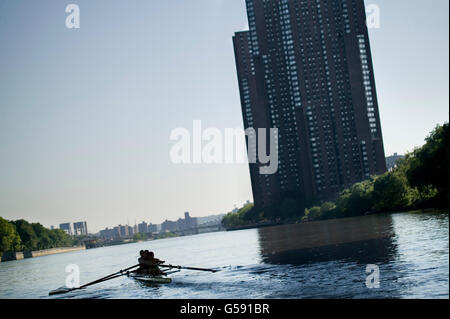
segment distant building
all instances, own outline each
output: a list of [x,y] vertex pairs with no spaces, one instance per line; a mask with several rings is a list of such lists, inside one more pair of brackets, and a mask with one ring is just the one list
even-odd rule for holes
[[138,232],[141,233],[147,233],[148,231],[148,227],[147,223],[143,222],[142,223],[138,225]]
[[119,227],[119,233],[120,237],[128,237],[128,226],[122,225],[117,226]]
[[115,239],[119,237],[118,235],[117,229],[111,229],[107,228],[105,229],[100,231],[100,237],[103,239],[107,240],[111,240]]
[[120,228],[120,226],[117,226],[113,228],[114,237],[112,237],[116,239],[121,237]]
[[179,231],[182,231],[196,228],[198,224],[197,222],[197,218],[193,218],[189,216],[189,212],[185,212],[184,216],[186,217],[183,219],[179,219],[177,222],[177,227]]
[[59,225],[59,229],[63,230],[64,231],[69,235],[73,235],[71,225],[70,223],[64,223]]
[[182,231],[191,230],[197,228],[198,224],[198,222],[197,218],[194,218],[189,216],[189,212],[185,212],[184,215],[184,219],[182,218],[178,219],[176,222],[167,220],[161,224],[161,231],[164,232],[171,231],[169,232]]
[[205,217],[201,217],[197,218],[198,226],[220,224],[223,218],[224,214],[219,214],[217,215],[210,215]]
[[178,230],[177,223],[177,222],[166,220],[166,221],[162,223],[161,228],[161,232],[174,232]]
[[88,235],[87,226],[87,222],[85,221],[83,222],[79,222],[73,223],[74,234],[78,236],[82,235],[86,236]]
[[135,232],[134,229],[135,228],[127,225],[128,231],[128,237],[130,237],[134,236]]
[[395,167],[398,160],[403,158],[406,156],[402,155],[398,155],[398,153],[394,153],[393,155],[386,157],[386,164],[387,168],[389,171],[393,169]]
[[146,232],[150,233],[154,233],[158,232],[158,228],[157,225],[151,223],[149,224],[148,225],[148,231]]

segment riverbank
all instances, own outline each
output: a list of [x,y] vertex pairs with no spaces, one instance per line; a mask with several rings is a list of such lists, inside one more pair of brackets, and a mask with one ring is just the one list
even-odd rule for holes
[[234,226],[230,227],[225,227],[225,230],[228,231],[233,231],[249,229],[255,228],[259,228],[276,226],[288,224],[295,224],[297,223],[292,221],[290,222],[267,222],[253,223],[245,225]]
[[54,248],[42,250],[22,252],[5,252],[0,258],[0,262],[4,262],[8,261],[19,260],[27,258],[31,258],[50,255],[70,252],[84,250],[87,248],[84,246],[78,246],[76,247],[68,247]]
[[[258,228],[262,228],[276,226],[288,225],[309,223],[319,221],[328,221],[332,220],[350,218],[357,217],[359,216],[343,216],[341,217],[337,217],[324,219],[310,220],[298,218],[299,219],[293,219],[276,221],[270,221],[255,223],[248,224],[236,226],[227,227],[225,231],[233,231],[249,229]],[[405,213],[414,214],[437,213],[445,213],[450,214],[449,210],[442,209],[436,208],[424,208],[426,209],[406,210],[402,210],[391,212],[384,212],[390,214]],[[366,216],[370,215],[383,214],[378,212],[370,212],[358,217]]]

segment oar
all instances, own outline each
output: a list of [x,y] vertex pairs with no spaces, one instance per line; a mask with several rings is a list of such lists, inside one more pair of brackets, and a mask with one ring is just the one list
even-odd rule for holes
[[192,267],[181,266],[175,265],[170,265],[162,264],[159,266],[164,267],[171,268],[182,269],[191,270],[202,271],[217,272],[218,270],[202,268]]
[[122,276],[127,274],[127,270],[128,271],[141,265],[139,264],[132,266],[109,275],[96,280],[86,284],[79,287],[72,288],[62,287],[55,290],[49,292],[49,295],[61,294],[70,292],[76,290],[83,289],[89,286],[109,280]]

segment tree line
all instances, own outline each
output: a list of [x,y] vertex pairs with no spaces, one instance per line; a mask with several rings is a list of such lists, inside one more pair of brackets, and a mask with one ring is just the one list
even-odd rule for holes
[[230,213],[225,216],[222,222],[225,227],[239,226],[266,221],[281,221],[285,220],[300,221],[308,221],[357,216],[372,213],[400,211],[428,208],[441,208],[448,209],[448,203],[450,199],[449,190],[450,169],[449,164],[450,160],[449,151],[449,123],[436,127],[426,139],[426,143],[421,147],[416,149],[398,161],[393,169],[382,175],[371,177],[367,180],[355,184],[351,187],[342,191],[335,202],[308,203],[298,194],[288,195],[273,205],[258,210],[251,204],[245,206],[236,213]]
[[56,229],[51,230],[38,223],[30,223],[24,220],[9,221],[1,217],[0,218],[0,256],[5,252],[10,252],[29,251],[46,249],[60,247],[66,247],[73,246],[74,242],[71,237],[62,230]]

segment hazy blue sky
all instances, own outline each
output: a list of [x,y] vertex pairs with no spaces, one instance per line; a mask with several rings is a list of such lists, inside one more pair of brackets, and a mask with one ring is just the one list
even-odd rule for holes
[[[193,120],[202,120],[204,127],[243,127],[231,38],[234,32],[245,29],[247,24],[244,0],[96,0],[46,1],[0,0],[0,216],[9,219],[22,218],[49,226],[86,219],[91,230],[144,220],[159,223],[166,219],[177,219],[187,210],[194,216],[224,213],[252,198],[247,165],[175,165],[170,162],[169,151],[173,143],[169,139],[170,130],[179,127],[191,128]],[[379,4],[381,11],[381,29],[370,29],[372,50],[386,154],[402,153],[422,144],[424,138],[435,125],[448,120],[448,0],[367,0],[366,4]],[[65,27],[65,6],[70,3],[79,4],[81,11],[81,29],[70,30]]]

